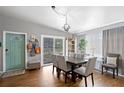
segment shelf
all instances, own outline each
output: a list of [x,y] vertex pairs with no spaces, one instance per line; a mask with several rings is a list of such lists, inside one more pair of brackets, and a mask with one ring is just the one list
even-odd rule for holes
[[68,40],[68,53],[74,53],[75,51],[75,40],[69,39]]

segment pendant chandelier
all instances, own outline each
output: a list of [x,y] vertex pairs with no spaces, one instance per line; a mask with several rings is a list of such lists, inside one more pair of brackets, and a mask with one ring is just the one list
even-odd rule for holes
[[65,19],[65,23],[63,29],[64,27],[64,30],[68,32],[70,28],[70,26],[67,22],[67,15],[66,13]]
[[64,14],[59,12],[59,10],[58,12],[55,6],[51,6],[52,9],[59,15],[61,15],[65,17],[65,23],[63,27],[64,29],[64,31],[69,32],[70,27],[71,28],[69,24],[67,22],[68,13],[67,10]]

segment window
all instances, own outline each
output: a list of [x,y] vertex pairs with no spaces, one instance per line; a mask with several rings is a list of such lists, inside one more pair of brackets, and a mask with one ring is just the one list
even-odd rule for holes
[[95,56],[100,57],[102,57],[102,31],[98,31],[100,32],[90,33],[85,36],[87,41],[86,53],[88,53]]

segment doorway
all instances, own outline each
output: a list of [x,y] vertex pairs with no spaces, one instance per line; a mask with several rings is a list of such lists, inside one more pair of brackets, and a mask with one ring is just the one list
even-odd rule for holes
[[43,65],[47,65],[52,63],[52,55],[63,55],[64,57],[65,53],[65,50],[64,52],[65,48],[65,44],[64,46],[65,38],[63,37],[51,36],[43,35],[42,34],[41,39],[42,52],[41,55],[42,63]]
[[27,61],[25,60],[27,60],[26,41],[27,36],[26,33],[12,32],[8,31],[4,31],[3,34],[3,72],[14,71],[14,70],[25,69],[27,65],[26,63]]

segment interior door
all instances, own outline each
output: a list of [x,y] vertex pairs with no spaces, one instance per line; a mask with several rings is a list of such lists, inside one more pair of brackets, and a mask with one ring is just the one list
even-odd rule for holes
[[20,69],[24,69],[25,67],[25,35],[24,34],[20,34],[6,33],[6,50],[5,48],[6,54],[6,71]]
[[52,62],[52,56],[54,53],[54,39],[53,38],[45,37],[43,39],[43,43],[44,47],[43,45],[44,50],[44,54],[43,57],[44,55],[43,60],[44,64],[47,64]]
[[41,59],[44,65],[48,64],[53,62],[53,55],[63,55],[64,56],[65,55],[64,40],[65,38],[64,37],[50,36],[42,36],[41,40],[42,38],[41,42],[42,40],[41,44],[43,45],[40,45],[44,48],[43,49],[41,56]]

